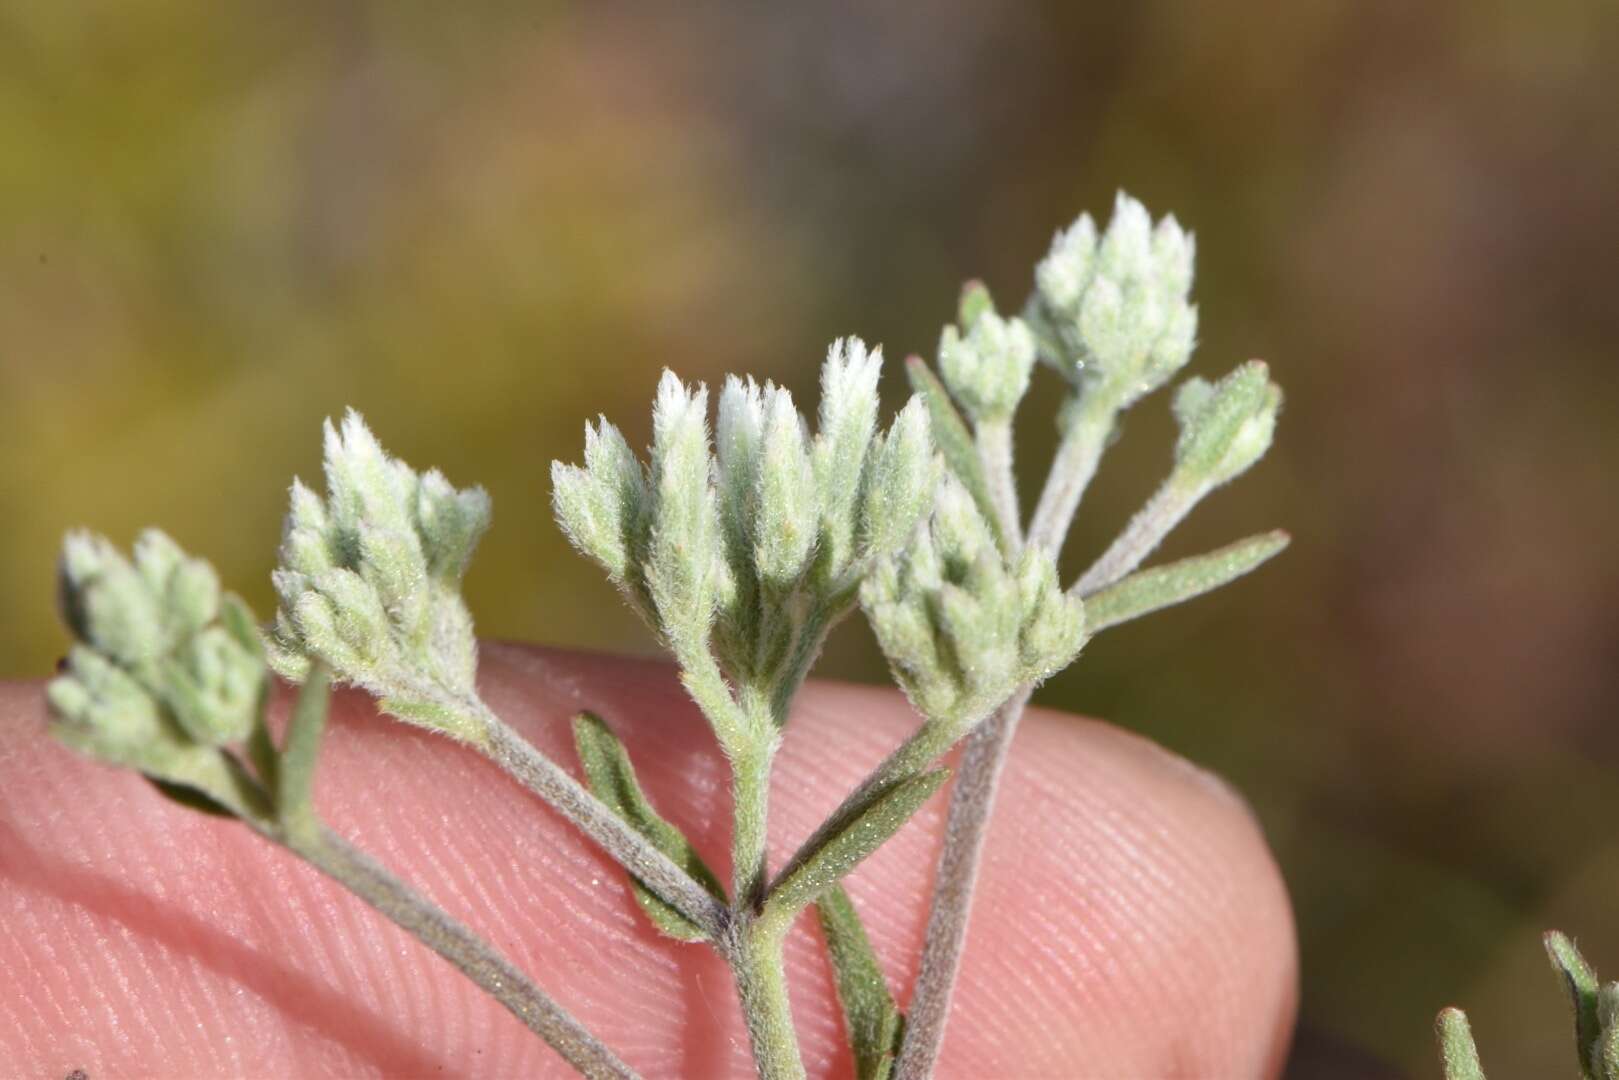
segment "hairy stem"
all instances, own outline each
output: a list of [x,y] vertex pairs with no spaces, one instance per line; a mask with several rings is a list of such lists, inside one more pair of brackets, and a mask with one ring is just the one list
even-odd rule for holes
[[1108,549],[1081,576],[1072,589],[1082,597],[1089,596],[1121,580],[1135,569],[1196,504],[1207,489],[1201,486],[1178,481],[1172,476],[1134,516]]
[[1003,536],[1009,549],[1015,550],[1022,545],[1022,528],[1013,466],[1012,427],[1009,419],[982,422],[976,426],[976,444],[994,510]]
[[1072,411],[1065,421],[1062,439],[1029,529],[1028,544],[1051,552],[1054,556],[1059,553],[1083,495],[1094,475],[1116,421],[1117,410],[1108,396],[1098,391],[1084,395],[1070,407]]
[[[925,1080],[931,1075],[941,1048],[968,928],[987,826],[993,811],[999,781],[1013,737],[1032,693],[1032,687],[1023,687],[971,735],[952,792],[945,839],[937,867],[921,967],[914,987],[903,1045],[895,1066],[895,1080]],[[1086,489],[1094,476],[1116,424],[1118,410],[1110,395],[1092,392],[1069,404],[1060,445],[1028,532],[1026,543],[1058,557]]]
[[763,900],[768,872],[767,857],[767,830],[770,774],[776,743],[774,731],[761,731],[756,743],[745,748],[732,759],[733,783],[733,891],[736,913],[755,912]]
[[803,1080],[805,1073],[792,1021],[785,971],[783,948],[786,927],[747,918],[732,927],[734,935],[724,950],[731,964],[748,1030],[756,1067],[761,1080]]
[[729,912],[698,882],[567,773],[492,714],[484,714],[485,739],[477,747],[527,789],[536,794],[616,860],[639,881],[705,931],[712,938],[718,939],[729,920]]
[[895,1080],[924,1080],[932,1074],[940,1050],[962,956],[987,826],[1011,741],[1033,689],[1024,686],[969,737],[951,798],[944,843],[936,872],[921,965],[915,985],[903,1046],[895,1067]]
[[586,1028],[503,957],[466,928],[425,899],[361,851],[326,828],[279,837],[290,850],[352,892],[445,959],[503,1005],[585,1077],[631,1079],[639,1075],[602,1044]]

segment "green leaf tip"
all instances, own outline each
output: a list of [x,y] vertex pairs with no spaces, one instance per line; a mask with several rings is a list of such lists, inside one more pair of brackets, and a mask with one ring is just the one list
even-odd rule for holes
[[1587,963],[1571,939],[1563,933],[1553,930],[1543,935],[1543,943],[1553,967],[1563,978],[1574,1011],[1576,1047],[1583,1076],[1590,1078],[1601,1076],[1601,1048],[1603,1024],[1599,1009],[1600,984],[1596,973]]
[[1466,1015],[1460,1009],[1446,1008],[1440,1012],[1436,1025],[1445,1080],[1486,1080]]
[[836,884],[816,901],[817,913],[833,969],[836,991],[843,1015],[847,1038],[856,1061],[856,1080],[888,1080],[903,1038],[904,1018],[893,997],[860,918],[845,888]]
[[1088,629],[1093,634],[1151,613],[1201,596],[1246,575],[1285,549],[1292,542],[1289,534],[1279,529],[1242,540],[1213,551],[1137,572],[1084,599]]
[[398,707],[394,715],[466,740],[479,735],[466,713],[475,700],[476,648],[471,617],[460,594],[461,579],[490,517],[490,501],[481,488],[457,490],[437,471],[420,473],[385,452],[357,412],[350,410],[339,425],[324,424],[326,497],[294,480],[277,569],[271,577],[280,601],[269,649],[276,671],[293,682],[303,681],[314,659],[329,665],[338,680],[356,685]]
[[[592,793],[683,869],[721,903],[727,902],[725,892],[719,881],[681,831],[657,813],[644,794],[624,746],[600,718],[587,712],[573,718],[575,745]],[[704,931],[632,876],[631,883],[635,898],[656,928],[669,937],[688,942],[708,939]]]
[[949,769],[940,768],[921,774],[896,785],[866,806],[840,828],[828,834],[818,846],[802,854],[795,867],[786,873],[766,898],[764,917],[784,924],[824,894],[902,827],[927,799],[933,795],[948,778]]
[[265,792],[224,748],[247,739],[262,725],[269,684],[265,660],[250,613],[238,598],[222,592],[212,566],[187,554],[163,533],[151,529],[140,536],[129,560],[103,537],[74,532],[65,539],[57,583],[65,621],[78,640],[69,653],[64,671],[46,687],[52,733],[62,742],[105,763],[137,769],[171,797],[195,806],[200,800],[239,815],[257,816],[267,812]]

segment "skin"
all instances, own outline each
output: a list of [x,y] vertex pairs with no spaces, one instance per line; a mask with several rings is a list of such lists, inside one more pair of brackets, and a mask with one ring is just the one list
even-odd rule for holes
[[[561,1060],[456,972],[330,881],[234,824],[172,806],[138,776],[101,768],[57,746],[45,733],[39,683],[0,685],[0,1062],[7,1076],[323,1076],[569,1076]],[[1296,1011],[1296,956],[1291,915],[1280,876],[1252,815],[1226,785],[1140,738],[1096,722],[1033,709],[1021,728],[1004,783],[940,1075],[955,1077],[1265,1077],[1279,1073]],[[705,946],[672,943],[649,929],[614,865],[475,754],[376,715],[361,695],[340,694],[318,777],[319,804],[329,823],[493,942],[647,1077],[751,1076],[746,1039],[727,969]],[[496,644],[484,648],[482,689],[491,706],[546,753],[574,767],[567,717],[589,706],[625,739],[651,797],[726,877],[728,775],[701,720],[664,664]],[[915,721],[894,693],[819,683],[803,692],[776,768],[770,835],[776,864]],[[916,969],[946,802],[941,794],[848,881],[893,986],[908,986]],[[847,1077],[851,1071],[817,927],[801,919],[787,948],[796,1018],[810,1076]]]

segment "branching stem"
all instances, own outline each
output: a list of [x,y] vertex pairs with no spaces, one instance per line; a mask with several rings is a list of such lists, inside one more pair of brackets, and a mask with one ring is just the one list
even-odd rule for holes
[[747,917],[732,926],[733,936],[723,950],[731,964],[760,1080],[803,1080],[805,1073],[792,1020],[786,978],[783,945],[786,928]]
[[[895,1080],[928,1080],[941,1050],[955,984],[965,943],[980,866],[984,839],[1011,742],[1033,691],[1024,686],[971,735],[952,790],[945,840],[938,863],[921,966],[913,992],[903,1045],[895,1066]],[[1082,497],[1097,469],[1116,424],[1118,410],[1111,395],[1091,391],[1070,404],[1060,444],[1025,542],[1058,558]]]
[[983,422],[976,426],[976,445],[1000,531],[1009,549],[1015,550],[1022,545],[1022,528],[1013,465],[1012,428],[1010,418]]
[[932,1075],[942,1043],[965,942],[983,845],[1000,778],[1014,734],[1033,689],[1025,686],[970,735],[952,793],[944,842],[936,873],[921,965],[915,985],[903,1048],[896,1065],[895,1080],[923,1080]]
[[1065,423],[1059,447],[1028,532],[1028,545],[1050,551],[1054,557],[1059,554],[1079,504],[1096,471],[1116,422],[1117,410],[1110,397],[1098,390],[1082,394]]
[[484,714],[485,740],[477,747],[518,782],[554,808],[646,886],[717,940],[722,934],[730,917],[729,912],[684,870],[563,770],[492,714]]
[[744,749],[732,759],[733,783],[733,887],[735,913],[755,912],[763,899],[768,870],[767,859],[767,829],[770,775],[775,746],[774,731],[760,733],[759,742]]
[[1106,551],[1080,577],[1072,589],[1082,597],[1089,596],[1121,580],[1137,568],[1140,564],[1197,503],[1206,490],[1203,486],[1187,483],[1172,476],[1136,514]]

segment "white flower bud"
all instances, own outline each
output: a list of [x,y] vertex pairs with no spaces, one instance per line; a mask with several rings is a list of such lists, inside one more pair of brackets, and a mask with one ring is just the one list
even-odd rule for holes
[[823,557],[828,576],[842,575],[853,556],[853,545],[858,526],[856,513],[875,433],[878,402],[877,388],[882,362],[881,349],[868,350],[862,340],[852,337],[833,342],[823,367],[819,430],[815,440],[814,467],[821,508]]
[[930,436],[930,424],[926,407],[919,397],[913,397],[897,416],[887,433],[875,437],[862,496],[861,521],[861,552],[863,559],[882,559],[898,551],[912,537],[931,505],[940,470]]
[[816,543],[820,519],[816,482],[803,420],[794,407],[790,394],[781,388],[768,388],[764,400],[765,422],[760,444],[758,478],[758,520],[755,535],[755,565],[759,579],[766,585],[780,590],[791,585],[804,571]]
[[717,501],[712,483],[707,421],[707,390],[701,386],[691,392],[669,371],[661,379],[654,414],[654,440],[652,454],[652,529],[644,575],[663,633],[676,651],[704,649],[719,599],[721,549]]

